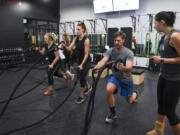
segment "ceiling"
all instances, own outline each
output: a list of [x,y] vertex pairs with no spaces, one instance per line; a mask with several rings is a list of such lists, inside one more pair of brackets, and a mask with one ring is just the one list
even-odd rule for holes
[[85,4],[88,3],[86,4],[93,2],[93,0],[60,0],[60,6],[61,8],[66,7],[72,6],[75,5]]

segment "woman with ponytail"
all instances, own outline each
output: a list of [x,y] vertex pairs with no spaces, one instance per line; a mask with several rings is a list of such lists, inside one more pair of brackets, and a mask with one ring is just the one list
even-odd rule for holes
[[[80,84],[81,86],[80,95],[77,100],[76,103],[79,104],[83,103],[85,100],[84,95],[89,93],[92,89],[92,88],[88,82],[87,79],[88,72],[90,68],[90,54],[89,56],[90,48],[90,41],[85,35],[85,33],[87,33],[86,25],[82,22],[78,24],[77,25],[76,29],[77,33],[77,37],[74,38],[70,46],[69,47],[65,46],[63,47],[67,48],[65,49],[71,52],[74,50],[76,55],[76,57],[78,61],[79,68]],[[75,47],[75,51],[74,49]]]
[[64,73],[64,71],[60,72],[59,71],[61,65],[60,62],[60,58],[58,48],[56,44],[55,43],[57,42],[57,38],[55,34],[50,33],[46,33],[44,37],[44,40],[46,44],[45,47],[41,50],[37,49],[40,53],[44,55],[45,54],[47,55],[46,59],[47,58],[49,62],[49,65],[47,69],[48,79],[49,86],[47,90],[44,93],[44,95],[50,95],[53,89],[53,75],[60,77],[62,77],[67,81],[65,82],[69,83],[69,79]]
[[168,119],[171,126],[175,135],[180,135],[180,120],[177,115],[176,113],[176,109],[178,101],[180,94],[180,33],[177,29],[176,31],[173,26],[175,22],[175,13],[173,12],[162,11],[155,15],[155,29],[159,32],[165,33],[161,40],[159,44],[159,52],[160,56],[156,56],[152,57],[155,63],[159,63],[161,66],[161,70],[157,88],[157,93],[158,111],[157,120],[155,123],[155,128],[151,131],[146,134],[147,135],[163,135],[164,133],[166,117]]

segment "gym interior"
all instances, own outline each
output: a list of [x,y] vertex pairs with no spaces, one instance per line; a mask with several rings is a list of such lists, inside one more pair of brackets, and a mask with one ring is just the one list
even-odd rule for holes
[[68,0],[0,0],[0,107],[0,135],[180,135],[180,106],[179,102],[180,90],[180,13],[180,0]]

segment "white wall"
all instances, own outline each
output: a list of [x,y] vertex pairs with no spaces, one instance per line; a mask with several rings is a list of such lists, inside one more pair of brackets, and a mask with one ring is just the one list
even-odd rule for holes
[[[180,7],[179,9],[180,1],[180,0],[171,0],[173,1],[165,0],[140,0],[140,9],[136,11],[120,12],[101,14],[94,14],[93,4],[93,0],[74,0],[74,2],[72,1],[68,3],[64,2],[66,1],[60,3],[61,9],[61,22],[90,19],[99,18],[107,18],[108,20],[108,27],[119,27],[117,28],[124,27],[132,27],[132,22],[130,16],[133,15],[151,14],[155,14],[160,11],[166,10],[180,12]],[[137,23],[137,31],[133,34],[136,36],[138,44],[139,43],[145,43],[146,37],[146,33],[148,32],[149,26],[148,16],[147,15],[145,16],[141,16],[139,26]],[[177,13],[177,17],[176,21],[175,28],[180,29],[180,13]],[[97,33],[104,33],[103,27],[101,23],[99,23]],[[151,32],[151,37],[154,45],[156,32],[154,29],[152,33]],[[155,50],[153,46],[152,51]]]

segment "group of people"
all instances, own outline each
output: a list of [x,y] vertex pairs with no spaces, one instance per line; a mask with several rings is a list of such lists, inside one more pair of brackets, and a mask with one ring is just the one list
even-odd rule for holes
[[[42,55],[46,55],[46,59],[49,61],[49,65],[47,69],[49,87],[48,88],[44,93],[44,95],[49,95],[52,93],[53,89],[53,76],[63,77],[68,84],[70,81],[70,77],[73,81],[75,75],[70,72],[70,56],[72,55],[76,57],[77,59],[78,66],[79,70],[80,84],[81,86],[80,95],[75,103],[79,104],[83,103],[85,100],[84,95],[89,93],[92,89],[91,85],[88,83],[87,78],[88,72],[90,68],[90,57],[89,53],[90,47],[90,43],[89,39],[85,36],[86,31],[86,27],[84,23],[79,23],[76,28],[78,36],[74,38],[72,42],[70,44],[70,39],[69,35],[65,34],[63,36],[63,41],[61,41],[60,45],[56,45],[57,38],[55,34],[50,33],[46,33],[44,37],[45,45],[40,51],[40,47],[35,49],[40,52]],[[75,55],[71,54],[74,53]]]
[[[159,44],[159,56],[152,57],[155,63],[159,63],[161,67],[157,89],[158,107],[158,114],[154,129],[145,135],[163,135],[164,131],[166,118],[168,118],[169,122],[173,129],[174,135],[180,135],[180,121],[176,113],[176,109],[178,101],[180,94],[180,31],[175,30],[173,26],[175,22],[175,14],[172,12],[163,11],[156,14],[155,19],[155,29],[159,32],[163,32],[164,34]],[[65,63],[69,66],[61,72],[58,71],[61,67],[61,56],[55,43],[55,35],[47,33],[44,37],[47,46],[38,52],[45,54],[48,50],[47,56],[50,64],[47,71],[48,75],[48,79],[49,85],[48,89],[45,93],[45,95],[49,95],[53,89],[53,75],[56,75],[62,77],[68,82],[69,77],[65,75],[68,73],[73,79],[73,75],[70,73],[69,62],[69,57],[72,53],[76,54],[79,71],[80,79],[80,95],[75,103],[81,104],[85,101],[84,95],[92,90],[92,86],[88,83],[87,78],[88,72],[90,68],[90,41],[85,35],[86,31],[86,27],[84,23],[79,23],[76,28],[77,33],[77,37],[75,37],[71,43],[69,39],[64,35],[64,40],[61,44],[62,50],[65,51],[66,58]],[[105,120],[107,123],[111,123],[117,118],[116,114],[115,105],[115,99],[114,95],[117,93],[119,88],[121,87],[121,95],[130,103],[137,102],[138,98],[138,92],[133,90],[133,86],[134,86],[131,72],[133,68],[133,58],[134,56],[132,51],[124,46],[125,39],[126,35],[122,32],[116,32],[114,36],[114,42],[115,46],[107,51],[104,55],[104,57],[94,68],[97,72],[109,61],[121,59],[121,61],[116,63],[112,68],[112,75],[110,75],[106,88],[107,102],[109,106],[109,113]]]

